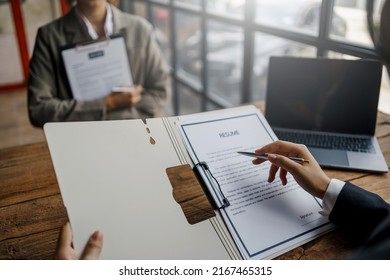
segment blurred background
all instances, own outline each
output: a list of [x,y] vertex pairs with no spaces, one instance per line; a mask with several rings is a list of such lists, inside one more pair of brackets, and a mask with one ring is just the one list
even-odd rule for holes
[[[171,70],[173,94],[169,112],[172,116],[230,107],[265,100],[268,62],[270,56],[295,56],[355,59],[364,58],[377,58],[367,28],[366,2],[370,0],[166,0],[119,0],[118,7],[124,11],[142,16],[153,24],[158,41]],[[28,121],[26,103],[26,82],[28,75],[28,64],[34,45],[37,28],[68,12],[69,6],[68,0],[0,0],[0,148],[45,140],[42,130],[33,128]],[[379,109],[390,114],[390,90],[388,74],[384,68]],[[384,1],[376,0],[374,18],[379,15]]]

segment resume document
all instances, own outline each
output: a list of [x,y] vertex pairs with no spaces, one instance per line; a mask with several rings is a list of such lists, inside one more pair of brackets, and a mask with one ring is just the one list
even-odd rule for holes
[[215,201],[220,201],[223,194],[231,204],[219,210],[241,253],[245,259],[258,259],[269,258],[279,252],[288,250],[313,238],[322,232],[327,231],[332,227],[327,218],[319,214],[321,207],[320,202],[301,188],[290,174],[288,178],[289,183],[284,187],[278,179],[268,184],[268,172],[271,164],[267,162],[260,165],[252,165],[252,158],[238,154],[237,151],[246,151],[253,152],[262,146],[277,140],[275,136],[262,114],[256,109],[241,111],[228,111],[224,113],[183,116],[179,117],[179,128],[186,147],[194,163],[206,162],[211,172],[220,186],[220,190],[210,176],[203,176],[210,193]]

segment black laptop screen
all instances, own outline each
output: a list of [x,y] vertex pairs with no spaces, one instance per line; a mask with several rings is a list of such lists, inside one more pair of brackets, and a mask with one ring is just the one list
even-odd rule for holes
[[316,58],[270,57],[266,101],[266,117],[271,126],[274,127],[331,132],[374,135],[376,118],[381,79],[382,66],[379,62],[371,60],[347,60]]

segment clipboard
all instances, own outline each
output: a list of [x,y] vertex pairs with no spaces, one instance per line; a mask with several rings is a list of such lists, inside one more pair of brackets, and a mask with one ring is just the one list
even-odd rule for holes
[[65,46],[60,49],[69,83],[71,88],[74,100],[88,101],[102,98],[110,94],[113,87],[122,86],[133,86],[132,75],[124,38],[122,34],[115,34],[115,35],[102,39],[85,41]]

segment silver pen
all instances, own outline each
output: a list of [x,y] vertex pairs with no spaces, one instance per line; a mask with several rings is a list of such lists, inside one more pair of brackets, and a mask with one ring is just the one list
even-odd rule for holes
[[[253,157],[258,158],[265,160],[268,160],[268,155],[267,153],[263,154],[259,154],[251,152],[238,151],[239,154]],[[308,164],[309,160],[303,158],[297,157],[287,157],[290,159],[299,163],[303,163],[307,162]]]

